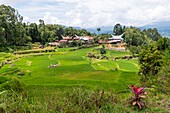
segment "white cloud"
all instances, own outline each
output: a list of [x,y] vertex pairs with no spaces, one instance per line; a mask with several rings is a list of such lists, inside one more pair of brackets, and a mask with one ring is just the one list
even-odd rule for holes
[[30,18],[26,16],[24,16],[23,21],[25,21],[25,22],[30,20]]
[[[170,17],[170,13],[168,11],[170,8],[167,4],[170,3],[168,0],[165,0],[166,2],[158,0],[151,0],[153,1],[146,0],[138,2],[139,1],[134,0],[130,0],[122,1],[124,0],[119,1],[113,0],[104,0],[106,1],[100,0],[80,0],[82,1],[78,1],[73,9],[67,12],[67,14],[70,14],[65,16],[72,19],[70,19],[71,23],[75,23],[71,25],[73,25],[77,24],[77,26],[89,27],[106,26],[111,26],[118,22],[119,22],[126,25],[132,25],[139,26],[166,19],[170,20],[169,15]],[[77,19],[82,21],[80,22],[75,22],[73,21]]]
[[4,4],[9,5],[20,2],[22,0],[0,0],[0,4]]
[[46,12],[44,17],[41,19],[43,19],[45,23],[49,23],[56,24],[56,23],[61,24],[59,19],[57,17],[53,16],[52,16],[50,12]]
[[44,19],[45,23],[60,24],[68,25],[69,26],[90,27],[111,26],[115,25],[118,22],[122,24],[127,25],[139,26],[147,24],[154,22],[161,21],[170,20],[170,12],[169,14],[170,6],[170,1],[168,0],[139,0],[141,1],[133,0],[0,0],[0,4],[5,3],[3,4],[11,5],[19,11],[21,15],[25,17],[24,21],[36,22],[40,19]]

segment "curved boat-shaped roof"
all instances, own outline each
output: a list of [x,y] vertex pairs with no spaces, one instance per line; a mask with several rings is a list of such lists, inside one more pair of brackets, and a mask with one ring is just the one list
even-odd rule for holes
[[112,37],[108,39],[111,40],[123,40],[122,35],[123,37],[124,33],[118,36],[115,36],[111,34],[112,36]]

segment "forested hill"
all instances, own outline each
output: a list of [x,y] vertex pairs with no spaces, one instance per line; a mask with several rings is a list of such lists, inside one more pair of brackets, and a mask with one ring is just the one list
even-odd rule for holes
[[149,25],[147,25],[140,28],[142,28],[146,29],[151,28],[157,28],[159,32],[162,36],[165,36],[170,37],[170,21],[163,21],[159,22],[156,22]]

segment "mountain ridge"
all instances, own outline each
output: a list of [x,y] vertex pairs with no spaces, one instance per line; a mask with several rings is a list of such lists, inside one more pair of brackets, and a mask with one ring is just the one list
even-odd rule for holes
[[[156,22],[143,26],[137,28],[143,29],[156,28],[157,28],[159,33],[163,36],[170,37],[170,21],[161,21],[160,22]],[[106,33],[111,34],[113,33],[113,30],[114,26],[102,26],[98,28],[101,28],[101,31],[99,31],[99,34]],[[98,34],[97,28],[92,28],[94,27],[89,28],[85,28],[75,27],[73,28],[85,29],[90,32],[93,33],[94,33]]]

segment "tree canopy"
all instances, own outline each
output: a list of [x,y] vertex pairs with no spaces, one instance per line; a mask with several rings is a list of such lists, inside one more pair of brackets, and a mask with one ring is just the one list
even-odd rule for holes
[[116,35],[120,35],[124,32],[122,27],[119,23],[115,25],[113,31],[114,34]]
[[40,42],[43,45],[51,41],[60,40],[62,39],[62,35],[65,36],[72,36],[76,34],[80,36],[91,36],[92,34],[86,30],[84,29],[82,29],[78,30],[72,27],[66,27],[61,25],[55,24],[45,24],[44,20],[40,19],[39,22],[39,24],[35,23],[23,23],[23,18],[18,12],[18,11],[11,7],[10,6],[0,5],[0,39],[1,39],[0,43],[0,47],[11,47],[13,48],[15,46],[25,46],[30,43]]
[[27,36],[26,35],[26,30],[25,30],[22,22],[23,18],[21,15],[19,15],[18,11],[13,8],[9,6],[1,5],[0,8],[0,36],[1,40],[0,42],[0,46],[4,46],[4,47],[8,46],[17,45],[23,45],[29,40]]

